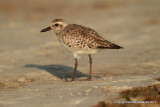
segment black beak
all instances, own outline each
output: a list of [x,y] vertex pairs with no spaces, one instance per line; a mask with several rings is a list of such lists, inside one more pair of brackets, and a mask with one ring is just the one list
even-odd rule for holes
[[50,25],[49,27],[43,29],[39,32],[44,32],[52,30],[51,29]]

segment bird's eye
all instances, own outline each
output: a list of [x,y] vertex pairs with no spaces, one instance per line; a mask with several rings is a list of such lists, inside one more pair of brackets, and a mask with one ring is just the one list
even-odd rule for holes
[[55,26],[57,27],[59,24],[56,23]]

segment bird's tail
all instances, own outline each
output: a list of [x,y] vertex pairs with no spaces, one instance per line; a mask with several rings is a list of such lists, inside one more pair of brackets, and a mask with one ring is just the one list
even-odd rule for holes
[[106,40],[105,42],[107,43],[101,46],[98,46],[98,48],[105,49],[122,49],[124,48],[120,46],[112,43]]

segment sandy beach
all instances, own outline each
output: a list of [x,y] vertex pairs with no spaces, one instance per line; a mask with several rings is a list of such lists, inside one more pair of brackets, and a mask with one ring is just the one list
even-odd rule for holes
[[[156,78],[160,78],[160,13],[160,0],[98,0],[76,1],[72,0],[68,1],[64,0],[47,0],[43,1],[31,0],[13,0],[15,1],[7,0],[0,0],[0,70],[0,107],[78,107],[91,107],[97,104],[101,101],[105,101],[106,103],[123,100],[119,93],[125,90],[140,87],[145,87],[153,85],[160,84],[160,81],[156,80]],[[87,81],[89,69],[88,56],[80,56],[78,70],[76,77],[76,81],[70,82],[74,68],[74,56],[60,44],[54,32],[41,33],[40,31],[44,28],[50,25],[51,21],[56,18],[62,18],[68,22],[87,26],[92,28],[98,32],[105,39],[124,47],[124,49],[118,50],[105,50],[92,56],[93,60],[93,77],[92,81]]]

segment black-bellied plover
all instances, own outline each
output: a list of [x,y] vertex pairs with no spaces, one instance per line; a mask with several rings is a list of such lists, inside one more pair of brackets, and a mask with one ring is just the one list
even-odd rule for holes
[[40,31],[43,32],[44,32],[52,30],[56,33],[57,36],[59,41],[60,41],[63,46],[73,53],[73,54],[75,58],[75,66],[72,78],[72,81],[76,80],[75,79],[76,72],[78,64],[77,56],[79,55],[83,55],[84,54],[89,55],[90,70],[89,73],[89,80],[91,80],[92,66],[92,61],[91,54],[94,54],[101,50],[106,49],[120,49],[124,47],[119,46],[108,41],[101,37],[97,32],[92,29],[91,28],[80,25],[74,24],[69,24],[65,21],[62,19],[55,19],[51,22],[53,23],[48,27]]

